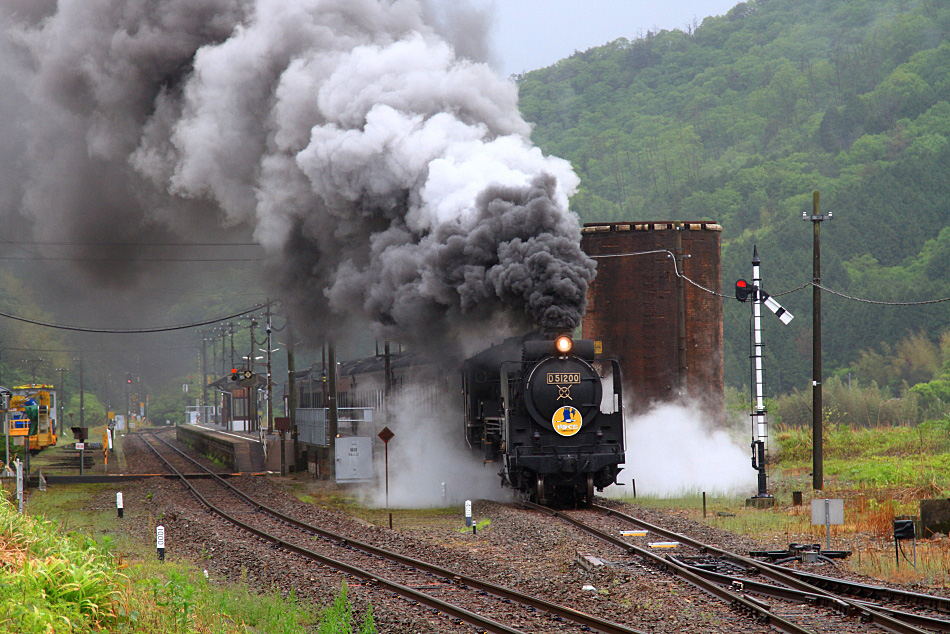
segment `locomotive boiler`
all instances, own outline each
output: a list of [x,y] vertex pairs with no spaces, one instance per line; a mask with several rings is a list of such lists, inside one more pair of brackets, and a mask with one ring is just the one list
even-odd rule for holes
[[477,354],[463,363],[462,369],[465,437],[470,447],[483,453],[484,461],[500,463],[503,482],[540,503],[559,502],[592,503],[595,491],[614,483],[624,461],[624,428],[620,369],[617,361],[596,359],[594,341],[576,340],[564,334],[556,337],[531,336],[511,339]]

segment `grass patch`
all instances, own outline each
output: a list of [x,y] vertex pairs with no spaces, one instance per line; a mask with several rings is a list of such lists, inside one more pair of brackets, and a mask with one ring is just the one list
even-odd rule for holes
[[[896,561],[893,540],[893,519],[919,515],[920,500],[945,496],[950,487],[950,421],[933,421],[914,426],[853,427],[831,423],[823,429],[823,450],[824,490],[811,490],[812,445],[811,429],[774,425],[773,430],[769,490],[776,497],[777,505],[769,509],[746,508],[744,496],[706,496],[707,514],[703,517],[701,492],[691,491],[673,498],[642,497],[630,501],[646,507],[663,510],[781,547],[791,543],[819,543],[825,548],[825,527],[811,525],[811,498],[844,498],[845,524],[831,527],[831,548],[849,550],[854,554],[841,565],[877,578],[894,582],[950,587],[950,538],[917,541],[917,570],[902,556]],[[803,492],[803,506],[791,506],[792,491]],[[907,559],[913,559],[911,542],[902,543]]]
[[4,570],[3,582],[0,586],[0,632],[81,632],[117,627],[122,621],[122,607],[129,602],[129,586],[125,577],[117,569],[112,559],[92,540],[76,533],[63,535],[53,522],[19,514],[11,502],[4,498],[0,500],[0,550],[3,554]]
[[[344,580],[339,593],[332,604],[321,614],[320,625],[318,630],[319,634],[354,634],[354,626],[351,606],[347,596],[347,586]],[[376,634],[376,628],[372,610],[372,606],[368,606],[356,631],[357,634]]]
[[221,586],[210,582],[200,570],[187,564],[149,560],[130,566],[127,573],[134,585],[137,600],[126,614],[131,632],[153,632],[157,633],[200,632],[244,633],[258,631],[279,634],[289,634],[303,631],[304,627],[316,620],[314,614],[297,600],[294,594],[282,599],[277,593],[259,594],[242,583]]
[[[845,425],[828,425],[823,430],[824,474],[830,478],[837,478],[844,484],[856,487],[912,487],[937,486],[941,491],[950,487],[950,421],[931,421],[915,426],[852,427]],[[812,438],[810,429],[776,425],[773,437],[773,454],[778,457],[774,468],[793,474],[808,472],[812,462]]]
[[213,583],[203,570],[185,562],[157,562],[150,543],[135,542],[122,531],[122,523],[149,521],[147,512],[127,513],[139,505],[126,503],[126,518],[118,520],[114,506],[114,485],[102,484],[51,488],[48,492],[31,494],[26,510],[35,515],[20,515],[4,494],[0,496],[0,564],[5,572],[0,584],[0,633],[49,634],[103,631],[155,634],[196,633],[245,634],[251,632],[298,633],[318,621],[316,609],[303,605],[293,595],[283,598],[277,590],[261,594],[243,583]]

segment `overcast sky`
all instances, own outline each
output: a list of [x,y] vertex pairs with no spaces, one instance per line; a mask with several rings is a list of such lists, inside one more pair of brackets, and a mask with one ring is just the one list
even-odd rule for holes
[[475,0],[477,6],[494,5],[494,23],[492,31],[492,41],[495,54],[501,64],[501,72],[506,76],[547,66],[578,51],[601,45],[621,37],[633,39],[651,29],[683,29],[695,19],[700,24],[705,16],[724,14],[740,0]]

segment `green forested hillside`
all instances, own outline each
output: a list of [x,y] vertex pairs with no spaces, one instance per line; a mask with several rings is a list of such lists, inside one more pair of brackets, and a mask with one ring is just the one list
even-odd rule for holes
[[[802,285],[812,277],[812,224],[801,220],[802,211],[811,211],[811,191],[821,191],[823,211],[835,217],[822,225],[823,284],[848,295],[886,301],[911,301],[950,296],[950,63],[950,4],[933,0],[754,0],[736,5],[726,16],[705,19],[693,32],[662,31],[634,41],[619,40],[519,77],[522,112],[535,124],[534,139],[545,151],[571,160],[583,181],[571,203],[584,222],[651,219],[714,219],[723,225],[724,288],[749,275],[752,246],[758,246],[765,287],[773,294]],[[921,331],[934,342],[950,325],[950,303],[893,308],[824,295],[824,364],[828,373],[856,370],[861,350],[875,350]],[[806,389],[811,373],[811,288],[780,298],[797,317],[788,328],[766,319],[771,390]],[[727,382],[740,385],[748,374],[748,306],[726,300]]]

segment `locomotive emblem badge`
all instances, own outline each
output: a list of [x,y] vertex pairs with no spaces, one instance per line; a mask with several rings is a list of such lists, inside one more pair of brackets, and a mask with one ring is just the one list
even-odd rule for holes
[[581,429],[582,423],[582,417],[579,410],[571,406],[562,406],[555,411],[552,417],[552,424],[555,431],[562,436],[571,436],[577,433]]

